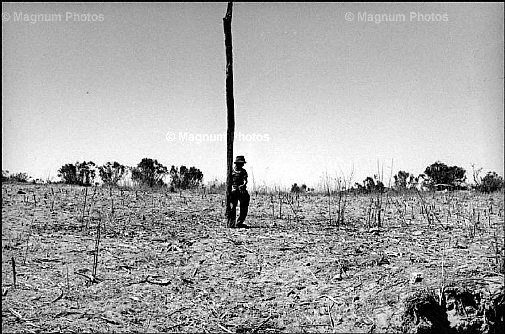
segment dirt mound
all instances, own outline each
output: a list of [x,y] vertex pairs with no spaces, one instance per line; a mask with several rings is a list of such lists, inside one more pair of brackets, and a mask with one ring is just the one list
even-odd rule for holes
[[425,333],[449,333],[450,325],[447,316],[445,308],[439,304],[434,294],[427,290],[421,290],[406,298],[405,303],[405,308],[403,324],[402,323],[403,332],[408,333],[414,333],[418,334]]
[[475,286],[452,286],[443,288],[441,294],[439,289],[435,292],[431,290],[425,290],[417,291],[406,298],[404,304],[405,310],[402,325],[402,332],[415,334],[428,333],[466,334],[473,333],[496,334],[505,332],[504,320],[505,310],[505,292],[503,286],[489,285],[479,287]]

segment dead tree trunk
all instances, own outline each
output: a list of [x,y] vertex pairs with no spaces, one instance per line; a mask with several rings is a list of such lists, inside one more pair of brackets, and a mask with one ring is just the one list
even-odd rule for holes
[[227,167],[226,190],[226,211],[227,227],[235,227],[235,213],[232,209],[231,197],[232,181],[233,153],[234,131],[235,127],[234,114],[233,78],[233,70],[232,37],[231,31],[232,11],[232,2],[228,2],[227,11],[223,21],[225,39],[226,61],[226,91],[227,113]]

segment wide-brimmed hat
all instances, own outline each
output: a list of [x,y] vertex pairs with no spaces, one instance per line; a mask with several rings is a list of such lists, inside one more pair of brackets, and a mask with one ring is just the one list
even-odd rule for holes
[[237,155],[235,162],[233,163],[243,163],[245,164],[246,162],[244,156],[240,155],[238,157]]

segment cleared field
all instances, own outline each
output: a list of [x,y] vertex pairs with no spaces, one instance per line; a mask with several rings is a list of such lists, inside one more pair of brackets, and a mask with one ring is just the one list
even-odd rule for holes
[[[251,194],[250,214],[246,223],[254,227],[246,230],[224,228],[223,195],[185,192],[175,193],[46,185],[2,184],[2,330],[9,332],[71,331],[100,332],[251,332],[419,332],[426,329],[497,333],[503,329],[504,194],[443,193],[383,195],[380,207],[376,206],[377,195],[348,195],[343,223],[336,224],[337,197],[306,195],[280,201],[278,195]],[[376,217],[379,211],[381,216],[380,226]]]

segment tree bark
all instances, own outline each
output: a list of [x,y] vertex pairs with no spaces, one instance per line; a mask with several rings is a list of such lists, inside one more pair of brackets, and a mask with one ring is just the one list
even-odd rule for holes
[[235,126],[234,115],[233,77],[233,65],[232,42],[231,26],[232,16],[232,2],[228,2],[227,11],[223,21],[225,40],[226,62],[226,93],[227,115],[227,167],[226,190],[226,211],[227,227],[234,227],[236,218],[232,208],[231,194],[232,186],[233,151],[234,133]]

